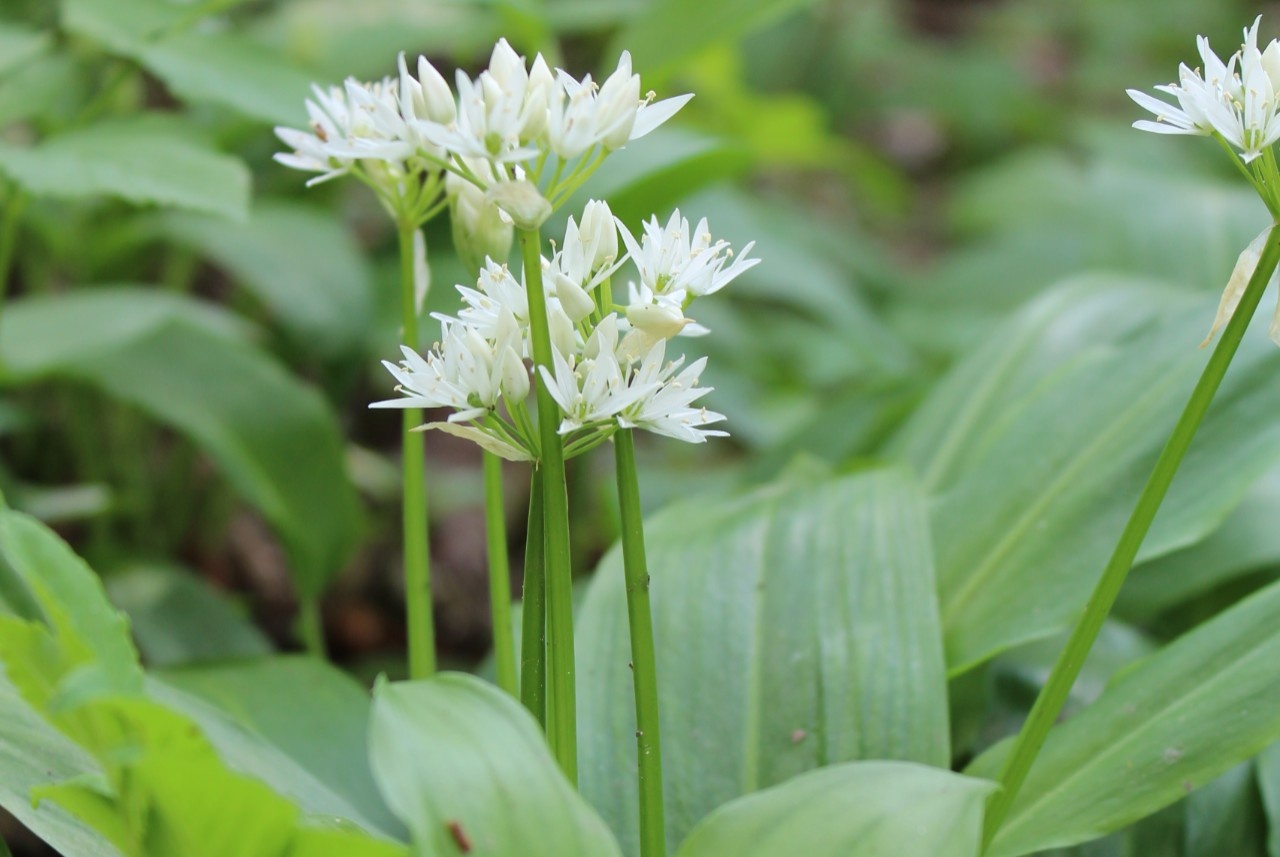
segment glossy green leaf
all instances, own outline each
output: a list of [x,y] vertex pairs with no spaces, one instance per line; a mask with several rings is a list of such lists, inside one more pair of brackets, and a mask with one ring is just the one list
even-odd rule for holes
[[144,115],[106,121],[46,139],[29,148],[0,141],[0,170],[33,195],[66,198],[113,196],[138,205],[159,205],[209,213],[234,220],[247,217],[250,179],[247,167],[237,159],[212,148],[166,117]]
[[[417,853],[492,855],[520,854],[529,857],[604,857],[621,854],[607,828],[561,774],[534,719],[514,699],[481,680],[465,674],[443,674],[431,679],[412,683],[381,683],[375,690],[369,746],[374,775],[388,804],[410,830]],[[469,849],[460,847],[459,840],[468,841]]]
[[1269,828],[1268,845],[1268,857],[1280,857],[1280,743],[1275,743],[1265,750],[1257,757],[1257,779]]
[[[873,471],[837,479],[782,482],[737,498],[686,502],[655,516],[646,528],[662,706],[667,826],[672,847],[705,815],[729,800],[821,766],[861,759],[896,759],[944,766],[949,763],[946,692],[927,523],[921,498],[911,482],[895,471]],[[603,561],[589,588],[577,630],[582,790],[627,843],[636,838],[635,731],[624,588],[620,557],[615,551]]]
[[726,0],[718,3],[690,4],[674,0],[653,0],[642,14],[637,15],[616,36],[606,56],[617,56],[623,50],[630,50],[634,56],[634,67],[642,76],[668,69],[716,42],[736,40],[754,29],[810,4],[811,0]]
[[236,282],[256,296],[307,351],[332,358],[359,353],[373,326],[373,285],[369,270],[350,232],[331,214],[316,208],[278,200],[256,200],[248,222],[236,223],[207,216],[184,213],[171,215],[165,219],[165,233],[198,251],[230,274]]
[[1219,857],[1226,854],[1235,857],[1266,857],[1266,828],[1253,763],[1246,762],[1235,766],[1204,787],[1190,794],[1186,801],[1186,857]]
[[62,4],[62,24],[71,32],[99,41],[113,51],[136,60],[159,79],[177,96],[191,102],[221,104],[264,122],[301,126],[307,121],[303,101],[309,96],[310,77],[277,53],[236,33],[203,31],[185,20],[183,7],[160,0],[114,0],[109,6],[90,0],[66,0]]
[[986,797],[995,787],[993,783],[918,764],[871,761],[837,765],[806,773],[777,786],[738,799],[716,810],[696,827],[676,853],[676,857],[792,857],[803,854],[812,857],[978,857],[981,849],[982,815]]
[[174,566],[139,565],[110,575],[105,583],[112,602],[129,616],[134,637],[144,660],[151,668],[180,665],[203,661],[264,656],[274,650],[271,642],[227,596],[189,570]]
[[[190,300],[157,301],[167,309],[134,319],[139,292],[94,290],[50,299],[30,299],[12,303],[0,321],[0,364],[8,373],[7,383],[27,383],[53,377],[79,381],[134,406],[187,434],[217,462],[226,478],[275,528],[285,545],[298,586],[306,594],[317,594],[348,558],[357,541],[360,522],[357,497],[345,473],[342,439],[336,421],[320,395],[295,379],[269,357],[242,339],[228,336],[209,321],[213,312]],[[56,338],[41,339],[38,330],[57,330]]]
[[[950,670],[960,672],[1015,644],[1046,636],[1066,627],[1084,603],[1208,355],[1197,347],[1217,300],[1184,304],[1176,299],[1156,317],[1139,310],[1131,333],[1108,344],[1071,350],[1000,409],[989,408],[988,385],[1000,400],[1020,346],[1015,344],[985,374],[963,363],[935,395],[955,398],[957,378],[966,378],[980,393],[973,406],[961,405],[957,435],[946,429],[940,435],[956,446],[953,482],[938,496],[932,515],[938,554],[940,599]],[[1280,424],[1271,417],[1280,406],[1280,389],[1273,383],[1280,357],[1257,328],[1247,338],[1146,541],[1140,558],[1148,559],[1197,542],[1217,527],[1261,473],[1280,458]],[[997,338],[1026,343],[1023,325],[1040,328],[1033,311],[1012,320]]]
[[25,702],[8,678],[0,670],[0,805],[40,838],[61,853],[70,857],[120,857],[119,852],[78,819],[53,804],[33,805],[30,791],[96,772],[98,767],[87,753],[50,724]]
[[217,707],[244,728],[261,737],[359,810],[362,817],[375,823],[378,829],[401,835],[404,831],[380,798],[371,773],[366,750],[371,701],[368,692],[345,673],[325,663],[307,657],[283,656],[219,665],[200,666],[164,671],[160,677],[164,684],[181,689]]
[[[989,857],[1011,857],[1099,837],[1144,817],[1177,800],[1280,739],[1280,628],[1274,620],[1280,607],[1280,585],[1270,586],[1181,638],[1122,676],[1091,706],[1053,730],[993,846]],[[969,769],[975,775],[994,774],[1008,748],[1007,742],[982,755]]]

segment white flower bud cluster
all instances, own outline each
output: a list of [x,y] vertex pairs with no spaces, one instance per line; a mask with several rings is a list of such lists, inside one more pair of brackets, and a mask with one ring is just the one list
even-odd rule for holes
[[[569,219],[564,238],[551,258],[540,260],[555,366],[541,368],[541,377],[563,413],[559,433],[566,436],[566,455],[578,454],[608,438],[617,428],[638,428],[693,443],[726,433],[705,427],[724,420],[724,416],[694,404],[712,388],[698,387],[705,357],[682,369],[684,357],[667,362],[667,341],[690,326],[682,311],[694,297],[716,292],[759,261],[742,255],[736,262],[726,241],[713,241],[703,220],[693,234],[677,211],[665,229],[652,220],[638,242],[599,200],[588,203],[579,220]],[[530,387],[524,361],[532,356],[529,326],[529,297],[524,284],[505,266],[489,260],[481,271],[474,287],[457,285],[464,306],[456,318],[440,317],[443,338],[424,358],[406,348],[403,365],[386,364],[404,397],[379,403],[375,407],[453,408],[447,422],[427,425],[465,436],[514,461],[538,458],[538,444],[525,401]],[[610,280],[627,259],[620,249],[629,249],[641,281],[630,285],[631,303],[620,311],[611,301]],[[679,321],[659,320],[673,312]]]
[[1217,134],[1238,151],[1243,162],[1250,163],[1280,139],[1280,42],[1274,40],[1262,51],[1258,46],[1259,17],[1244,33],[1244,43],[1225,63],[1212,51],[1206,38],[1199,35],[1197,42],[1204,69],[1192,70],[1184,64],[1179,67],[1179,83],[1155,87],[1157,91],[1173,96],[1177,102],[1176,106],[1137,90],[1127,90],[1132,99],[1155,116],[1155,121],[1143,120],[1133,123],[1137,129],[1166,134],[1208,135]]

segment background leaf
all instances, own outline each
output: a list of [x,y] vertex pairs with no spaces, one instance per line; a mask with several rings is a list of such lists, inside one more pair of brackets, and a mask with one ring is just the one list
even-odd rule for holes
[[134,117],[108,120],[50,138],[28,148],[0,141],[0,169],[32,195],[68,198],[111,196],[136,204],[153,204],[199,211],[242,221],[247,216],[250,176],[245,164],[204,144],[179,123],[157,115],[139,115]]
[[856,762],[809,772],[779,785],[738,799],[720,808],[699,824],[676,853],[676,857],[791,857],[800,853],[812,857],[976,857],[980,854],[983,807],[995,784],[920,765],[890,762]]
[[[381,683],[375,690],[369,750],[375,777],[389,806],[410,829],[417,853],[504,855],[517,853],[531,857],[604,857],[621,853],[606,827],[560,773],[533,718],[515,700],[493,686],[466,674],[443,674],[428,680],[409,683]],[[457,825],[470,843],[470,849],[461,849],[449,825]]]
[[[663,721],[667,824],[672,846],[705,815],[727,801],[820,766],[859,759],[899,759],[945,765],[949,763],[946,701],[931,557],[922,501],[911,483],[898,472],[881,470],[813,484],[782,482],[739,497],[677,504],[646,525]],[[619,555],[614,551],[600,564],[582,608],[578,633],[581,787],[627,844],[636,838],[634,722],[624,590]]]
[[[132,405],[189,436],[218,463],[229,482],[275,527],[288,551],[295,580],[304,594],[316,595],[347,560],[359,537],[360,515],[358,500],[345,472],[342,437],[334,419],[320,395],[291,377],[274,361],[243,340],[214,330],[228,325],[209,322],[213,311],[177,298],[142,322],[130,317],[140,295],[134,290],[81,292],[54,299],[29,299],[12,303],[0,321],[0,364],[9,374],[8,383],[27,383],[52,377],[73,379]],[[77,342],[78,323],[88,319],[87,308],[96,314],[85,341]],[[62,331],[58,339],[44,340],[37,334],[41,329]]]

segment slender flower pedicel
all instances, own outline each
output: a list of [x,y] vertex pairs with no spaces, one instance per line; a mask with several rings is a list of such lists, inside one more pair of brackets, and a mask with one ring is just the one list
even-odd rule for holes
[[[988,802],[983,834],[986,845],[995,840],[1056,720],[1115,601],[1180,466],[1242,340],[1264,292],[1280,267],[1280,209],[1277,194],[1280,183],[1273,146],[1280,138],[1276,93],[1280,83],[1280,44],[1273,40],[1263,52],[1256,46],[1260,17],[1245,32],[1242,48],[1225,63],[1213,54],[1203,36],[1197,40],[1205,68],[1203,74],[1181,67],[1181,84],[1158,88],[1180,100],[1178,109],[1130,89],[1133,100],[1157,115],[1157,122],[1144,120],[1134,124],[1138,129],[1166,133],[1216,136],[1273,214],[1273,222],[1241,253],[1222,298],[1211,331],[1202,345],[1207,345],[1220,328],[1225,328],[1149,477],[1112,554],[1000,770],[1000,788]],[[1279,345],[1280,311],[1270,330]]]

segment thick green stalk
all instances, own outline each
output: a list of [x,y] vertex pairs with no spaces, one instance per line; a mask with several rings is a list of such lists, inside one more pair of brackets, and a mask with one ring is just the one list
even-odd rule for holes
[[531,481],[522,598],[521,691],[521,701],[546,732],[547,726],[546,691],[546,617],[544,521],[540,470],[534,468]]
[[486,451],[484,457],[485,510],[489,579],[489,591],[493,641],[498,685],[514,697],[518,696],[514,644],[511,615],[510,573],[503,498],[502,459]]
[[984,837],[988,844],[995,838],[1050,731],[1113,604],[1174,477],[1237,350],[1264,291],[1280,260],[1280,229],[1273,227],[1252,277],[1160,455],[1114,551],[1079,620],[1051,672],[1009,754],[1000,775],[1001,790],[994,795],[987,808]]
[[537,387],[545,533],[545,565],[549,653],[548,662],[550,743],[563,772],[575,785],[577,780],[576,705],[572,603],[572,581],[567,492],[562,441],[558,431],[562,414],[536,367],[554,371],[545,296],[543,292],[539,233],[537,229],[520,229],[519,233],[528,299],[531,335]]
[[[436,668],[433,609],[431,592],[428,538],[429,525],[425,479],[424,434],[412,430],[423,424],[422,410],[405,408],[403,415],[403,545],[410,677],[416,679],[431,676]],[[411,222],[401,222],[399,226],[403,338],[406,345],[415,349],[419,347],[415,292],[413,239],[416,226]]]
[[621,531],[630,633],[632,669],[637,727],[636,737],[638,761],[640,854],[644,857],[663,857],[666,851],[656,655],[649,595],[650,581],[647,566],[633,435],[631,430],[620,430],[614,434],[617,484],[622,526]]

